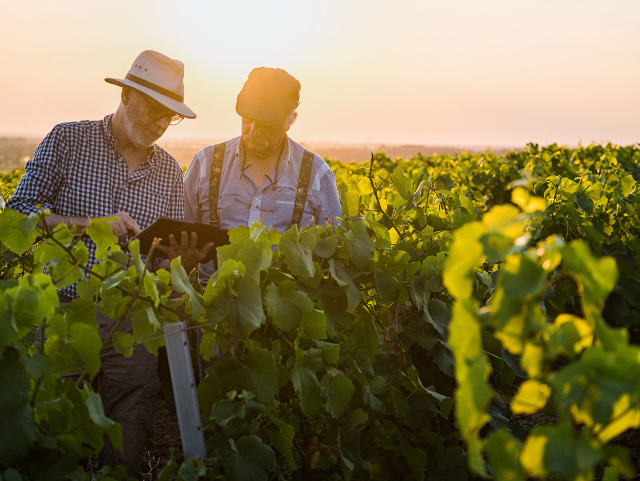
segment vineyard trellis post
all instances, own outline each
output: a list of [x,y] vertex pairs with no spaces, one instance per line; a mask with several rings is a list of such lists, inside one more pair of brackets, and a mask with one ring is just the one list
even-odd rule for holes
[[167,323],[163,326],[169,367],[172,383],[180,432],[184,454],[186,459],[196,456],[206,459],[206,449],[198,399],[185,322],[180,321],[175,323]]

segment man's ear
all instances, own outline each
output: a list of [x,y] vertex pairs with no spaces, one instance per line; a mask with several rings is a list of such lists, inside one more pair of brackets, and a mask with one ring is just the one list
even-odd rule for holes
[[121,101],[124,105],[128,105],[132,100],[132,89],[126,86],[122,88],[121,95]]

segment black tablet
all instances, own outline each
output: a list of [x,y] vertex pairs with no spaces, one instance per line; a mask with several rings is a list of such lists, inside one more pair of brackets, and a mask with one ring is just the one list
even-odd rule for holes
[[[208,242],[213,242],[214,246],[210,251],[204,262],[210,261],[215,256],[215,248],[229,243],[229,239],[228,232],[208,224],[196,222],[190,222],[177,220],[165,217],[161,217],[133,238],[140,240],[140,252],[143,254],[148,254],[154,238],[159,238],[162,245],[169,246],[169,235],[172,233],[177,241],[181,242],[181,234],[184,230],[190,236],[191,232],[197,232],[197,247],[200,248]],[[162,252],[156,250],[153,257],[164,257]]]

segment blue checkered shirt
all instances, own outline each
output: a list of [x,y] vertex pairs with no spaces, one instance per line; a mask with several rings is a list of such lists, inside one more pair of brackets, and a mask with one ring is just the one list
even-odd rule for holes
[[[154,145],[148,158],[129,176],[126,162],[116,148],[117,144],[110,127],[112,114],[99,121],[84,121],[59,124],[46,136],[36,150],[33,159],[27,162],[24,175],[21,179],[12,198],[7,201],[7,207],[26,214],[37,212],[44,207],[54,213],[65,216],[94,218],[109,216],[122,211],[127,212],[143,230],[160,216],[183,219],[184,211],[182,169],[175,159],[159,146]],[[89,268],[96,262],[95,256],[96,246],[87,235],[82,237],[89,251]],[[76,284],[59,290],[60,296],[77,297]],[[127,253],[126,245],[130,240],[129,236],[120,244]]]

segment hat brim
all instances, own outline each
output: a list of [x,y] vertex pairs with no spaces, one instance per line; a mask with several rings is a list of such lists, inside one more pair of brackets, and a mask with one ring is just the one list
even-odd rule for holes
[[196,115],[190,108],[183,103],[168,97],[149,88],[136,83],[128,79],[123,79],[105,78],[105,82],[122,87],[127,86],[135,89],[147,95],[157,101],[164,106],[177,114],[190,119],[195,119]]

